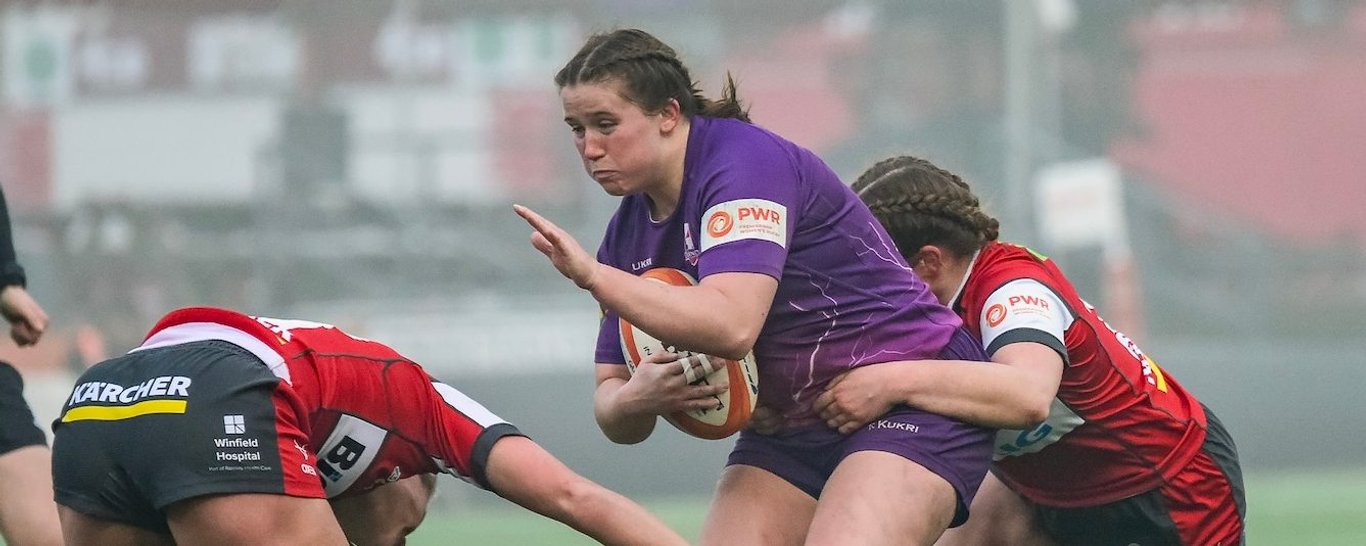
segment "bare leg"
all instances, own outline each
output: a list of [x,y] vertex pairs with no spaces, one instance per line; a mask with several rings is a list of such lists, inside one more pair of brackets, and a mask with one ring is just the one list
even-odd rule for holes
[[53,495],[50,451],[44,445],[33,445],[12,450],[0,456],[0,534],[10,546],[57,546],[62,544],[61,528]]
[[816,500],[789,483],[768,471],[746,465],[731,465],[724,469],[702,531],[701,544],[709,546],[724,545],[799,545],[805,540],[809,524],[816,509]]
[[856,544],[868,546],[914,544],[931,545],[951,523],[956,507],[956,493],[947,481],[914,462],[894,454],[878,451],[860,451],[848,456],[839,464],[826,485],[812,521],[806,545],[833,545]]
[[367,546],[403,545],[406,536],[416,529],[425,517],[427,507],[435,488],[436,475],[423,474],[380,486],[366,493],[331,501],[332,509],[348,540],[355,544]]
[[167,511],[168,522],[177,543],[200,546],[224,546],[248,544],[264,546],[303,544],[325,546],[329,545],[346,546],[347,541],[326,500],[318,498],[304,498],[270,494],[233,494],[196,497],[172,504]]
[[942,546],[1052,546],[1053,542],[1036,524],[1031,507],[1020,497],[992,474],[988,474],[978,491],[971,507],[971,515],[963,526],[948,530],[936,544]]
[[65,506],[59,506],[58,510],[60,517],[62,532],[65,536],[66,544],[70,546],[176,546],[171,536],[153,532],[136,526],[88,516]]

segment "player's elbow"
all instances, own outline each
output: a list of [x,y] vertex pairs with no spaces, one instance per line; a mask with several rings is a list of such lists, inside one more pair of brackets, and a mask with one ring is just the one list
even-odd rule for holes
[[629,445],[641,443],[650,436],[653,430],[653,417],[648,418],[650,422],[613,420],[611,416],[598,412],[595,416],[600,429],[606,438],[615,444]]
[[1048,405],[1039,406],[1035,405],[1023,409],[1021,416],[1023,423],[1020,429],[1032,429],[1045,422],[1049,414],[1049,409]]
[[713,351],[708,351],[708,354],[732,360],[741,360],[751,353],[759,335],[762,324],[756,326],[744,325],[738,325],[734,327],[726,327],[717,337],[717,348]]
[[643,442],[648,436],[648,434],[644,434],[614,430],[609,428],[602,428],[605,437],[610,441],[616,444],[625,445],[631,445]]
[[1014,416],[1017,422],[1009,424],[1010,428],[1025,430],[1032,429],[1045,422],[1049,416],[1052,408],[1052,396],[1040,394],[1025,396],[1020,400]]

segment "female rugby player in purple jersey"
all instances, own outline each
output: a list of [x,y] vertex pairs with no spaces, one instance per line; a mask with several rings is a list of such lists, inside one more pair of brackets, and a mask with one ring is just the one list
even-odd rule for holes
[[[742,431],[722,474],[702,534],[703,544],[896,544],[933,542],[946,528],[961,523],[989,462],[990,430],[901,405],[849,436],[826,428],[810,407],[830,379],[851,368],[888,361],[941,358],[985,360],[985,355],[957,318],[913,275],[871,213],[821,160],[810,152],[750,122],[729,80],[719,101],[703,97],[673,49],[641,30],[619,30],[593,36],[556,76],[565,116],[586,171],[609,194],[622,197],[595,259],[565,231],[526,207],[513,207],[534,229],[531,242],[562,274],[593,295],[604,309],[596,352],[595,416],[605,436],[617,443],[640,443],[652,433],[658,417],[673,411],[709,407],[718,387],[686,384],[681,363],[668,354],[647,358],[633,375],[627,370],[619,341],[619,317],[678,347],[737,360],[753,351],[759,364],[759,403],[782,416],[781,432],[768,436]],[[700,281],[694,286],[668,286],[637,277],[651,268],[675,268]]]

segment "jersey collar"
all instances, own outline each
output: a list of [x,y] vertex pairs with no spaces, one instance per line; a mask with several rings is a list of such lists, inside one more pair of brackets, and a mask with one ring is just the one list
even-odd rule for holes
[[979,249],[973,253],[962,279],[950,301],[950,308],[957,309],[965,287],[974,269],[976,261],[980,255],[982,249]]

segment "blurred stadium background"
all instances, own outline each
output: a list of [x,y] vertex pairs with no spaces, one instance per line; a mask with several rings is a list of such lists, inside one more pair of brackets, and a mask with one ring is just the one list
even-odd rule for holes
[[[42,418],[54,416],[74,376],[91,363],[129,349],[164,311],[190,303],[229,306],[264,315],[323,320],[390,343],[519,426],[584,474],[657,508],[692,535],[730,443],[692,440],[665,428],[642,446],[611,447],[592,424],[590,403],[596,306],[559,277],[526,242],[527,229],[509,210],[513,201],[535,205],[594,246],[615,203],[580,171],[550,78],[590,31],[638,25],[674,44],[711,94],[730,69],[757,122],[815,150],[849,181],[875,160],[897,153],[920,155],[966,176],[1004,222],[1003,238],[1028,243],[1055,258],[1108,317],[1220,414],[1238,441],[1251,492],[1253,544],[1366,544],[1366,365],[1366,1],[917,0],[95,0],[70,2],[9,0],[0,4],[0,177],[15,223],[16,246],[34,293],[53,317],[52,332],[34,349],[0,348],[27,376],[31,401]],[[415,543],[584,543],[553,523],[522,519],[494,497],[448,479]]]

